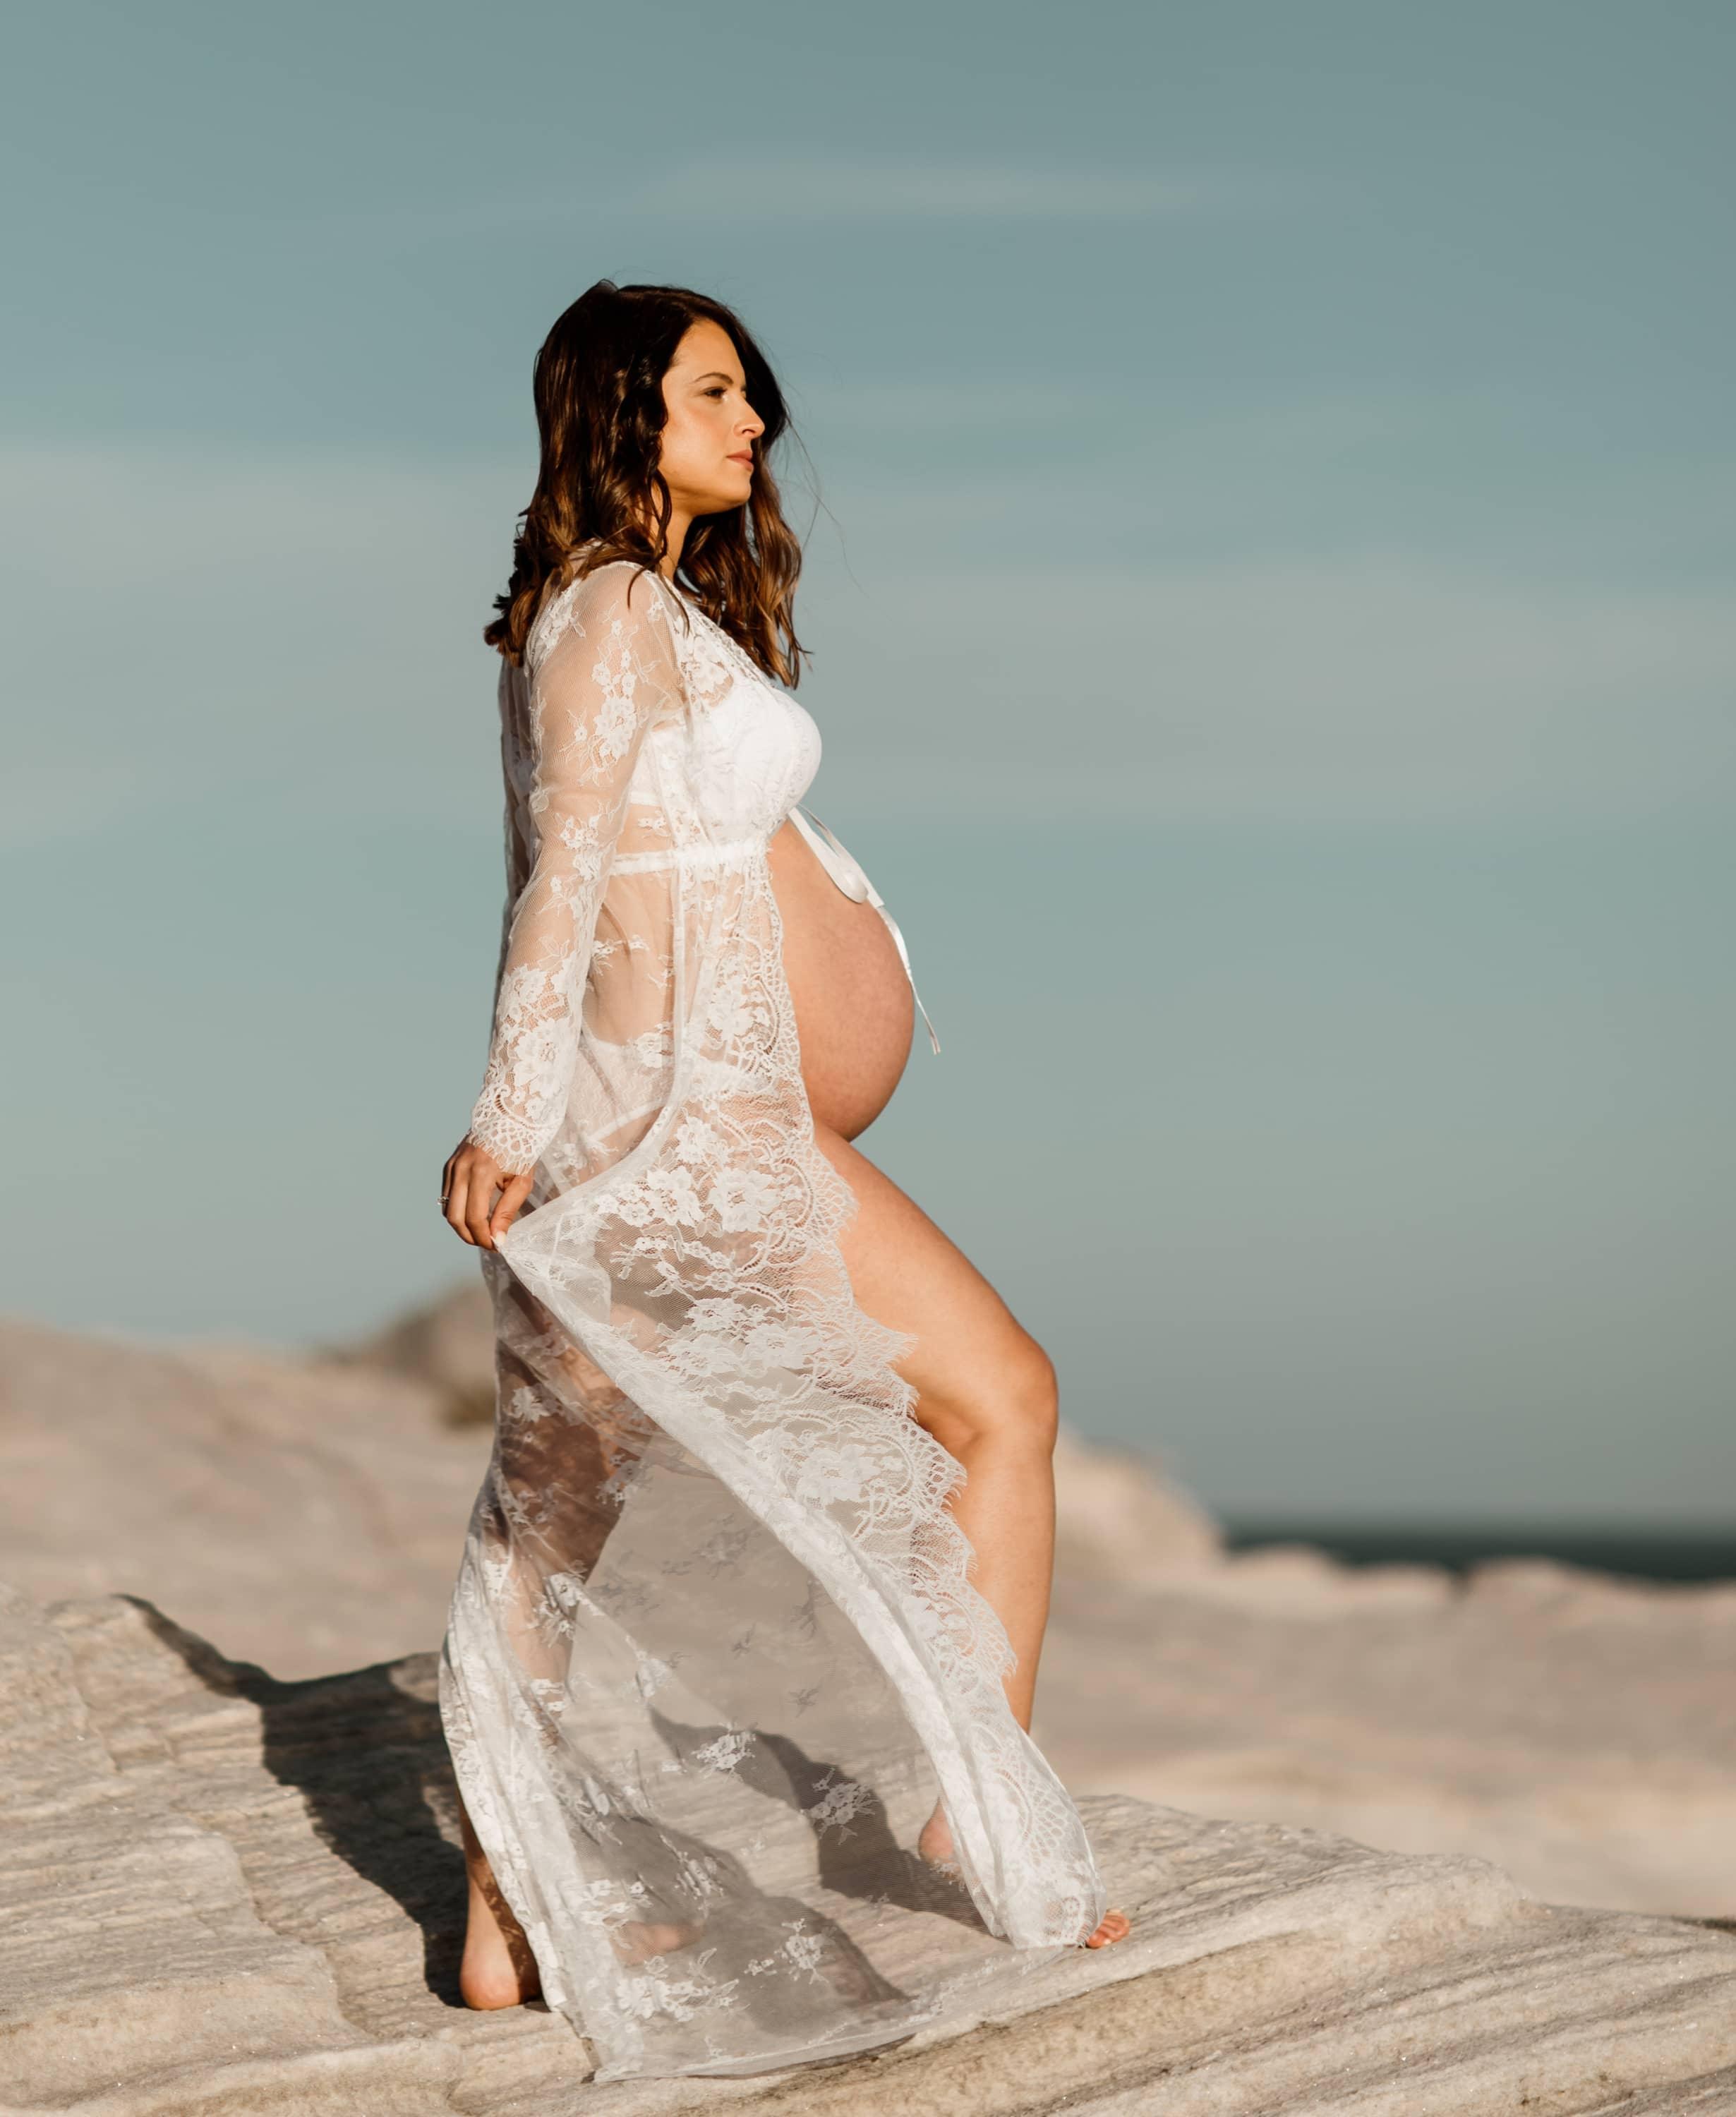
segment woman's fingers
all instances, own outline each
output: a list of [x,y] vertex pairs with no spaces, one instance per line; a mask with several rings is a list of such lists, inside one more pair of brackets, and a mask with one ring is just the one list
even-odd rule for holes
[[465,1171],[466,1199],[463,1218],[469,1232],[468,1239],[487,1249],[494,1247],[489,1227],[496,1195],[505,1180],[491,1157],[473,1149],[467,1154]]
[[[441,1201],[444,1217],[460,1239],[472,1246],[493,1248],[490,1224],[496,1194],[502,1187],[523,1183],[524,1195],[529,1193],[530,1178],[506,1179],[489,1155],[466,1141],[450,1156],[442,1173]],[[523,1194],[511,1209],[515,1212]],[[501,1225],[510,1225],[510,1214]]]
[[450,1158],[442,1173],[442,1202],[445,1218],[461,1239],[469,1245],[491,1249],[511,1225],[533,1188],[534,1171],[507,1176],[490,1155],[466,1141]]
[[491,1243],[496,1243],[510,1227],[528,1197],[533,1185],[534,1174],[533,1171],[506,1178],[502,1192],[490,1223]]
[[462,1147],[450,1158],[442,1174],[443,1216],[456,1234],[468,1243],[472,1240],[464,1221],[468,1196],[467,1161]]

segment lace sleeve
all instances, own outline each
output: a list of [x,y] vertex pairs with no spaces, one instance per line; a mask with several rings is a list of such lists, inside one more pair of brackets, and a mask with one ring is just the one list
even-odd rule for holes
[[485,1082],[471,1118],[469,1137],[510,1174],[533,1169],[561,1124],[572,1078],[582,1001],[604,888],[628,805],[629,787],[647,730],[681,694],[663,589],[627,563],[602,567],[563,594],[561,610],[540,622],[526,656],[532,773],[528,805],[535,854],[507,925]]

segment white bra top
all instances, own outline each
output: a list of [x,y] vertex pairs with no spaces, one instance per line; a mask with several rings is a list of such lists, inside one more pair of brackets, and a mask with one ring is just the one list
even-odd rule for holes
[[[709,701],[703,713],[691,717],[686,731],[666,732],[693,744],[691,780],[713,833],[712,855],[761,848],[787,819],[795,826],[840,890],[854,902],[873,904],[893,939],[934,1050],[940,1052],[939,1040],[916,988],[903,934],[862,867],[823,822],[800,805],[819,769],[823,746],[820,728],[792,693],[770,682],[727,634],[685,596],[679,598],[693,623],[675,626],[676,651],[690,698]],[[649,760],[642,755],[639,770],[649,769]]]

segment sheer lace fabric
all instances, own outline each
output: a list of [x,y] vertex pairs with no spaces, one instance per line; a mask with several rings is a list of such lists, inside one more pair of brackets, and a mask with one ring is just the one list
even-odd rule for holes
[[[1105,1897],[1077,1810],[1005,1702],[1006,1632],[967,1575],[971,1552],[945,1505],[963,1471],[912,1416],[913,1392],[891,1364],[908,1345],[856,1307],[837,1242],[855,1201],[813,1142],[765,847],[818,768],[818,730],[712,623],[657,577],[615,564],[547,601],[519,671],[504,665],[501,689],[509,885],[493,1037],[471,1133],[509,1169],[536,1171],[529,1206],[484,1268],[495,1303],[499,1380],[496,1445],[466,1542],[441,1663],[441,1708],[466,1807],[538,1959],[546,1995],[593,2044],[601,2082],[641,2074],[750,2072],[886,2042],[1036,1969],[1094,1930]],[[956,1872],[921,1861],[916,1838],[940,1797],[953,1830]]]

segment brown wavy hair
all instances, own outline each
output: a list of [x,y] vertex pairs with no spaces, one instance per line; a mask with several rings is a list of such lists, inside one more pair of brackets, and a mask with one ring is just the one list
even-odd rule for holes
[[767,361],[736,316],[721,302],[681,287],[603,281],[593,284],[557,320],[536,356],[533,387],[542,449],[537,485],[515,540],[513,571],[483,639],[518,663],[547,583],[560,587],[607,562],[630,559],[653,570],[665,556],[673,501],[658,465],[667,410],[661,385],[683,335],[696,322],[710,320],[728,333],[743,366],[748,398],[764,430],[752,443],[755,475],[746,505],[691,522],[676,577],[709,616],[769,676],[793,688],[806,655],[792,628],[793,593],[801,565],[801,545],[784,519],[767,456],[789,426],[785,401]]

